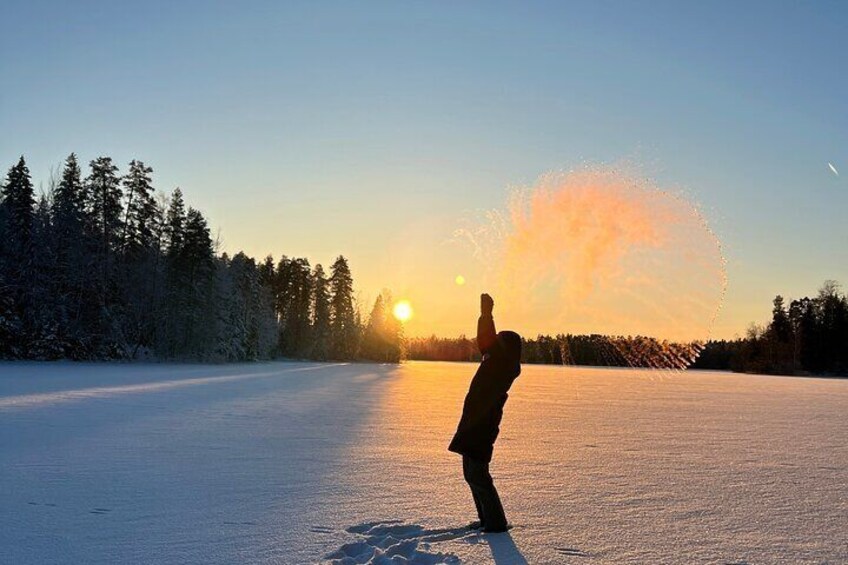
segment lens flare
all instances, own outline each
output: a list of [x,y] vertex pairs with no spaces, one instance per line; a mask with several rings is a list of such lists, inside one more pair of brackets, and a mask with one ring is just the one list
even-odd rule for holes
[[511,325],[530,333],[603,335],[617,362],[657,368],[685,368],[698,356],[721,306],[726,288],[725,262],[719,241],[696,206],[681,194],[663,190],[647,179],[609,167],[586,167],[575,172],[546,174],[532,187],[512,191],[504,210],[488,210],[482,218],[455,232],[487,270],[487,284],[497,291],[496,300],[501,316]]
[[395,318],[402,322],[406,322],[412,318],[414,312],[413,311],[411,304],[408,300],[401,300],[394,305],[393,310],[393,314]]

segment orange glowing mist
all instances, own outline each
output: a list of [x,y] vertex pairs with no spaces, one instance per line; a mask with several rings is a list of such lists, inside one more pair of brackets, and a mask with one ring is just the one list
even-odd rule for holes
[[513,191],[504,211],[488,211],[484,220],[457,232],[487,267],[489,285],[497,289],[502,316],[511,325],[533,333],[594,333],[612,335],[639,335],[698,344],[706,339],[722,302],[726,285],[725,264],[720,243],[697,208],[681,195],[662,190],[648,180],[613,168],[594,167],[572,172],[547,174],[534,187]]

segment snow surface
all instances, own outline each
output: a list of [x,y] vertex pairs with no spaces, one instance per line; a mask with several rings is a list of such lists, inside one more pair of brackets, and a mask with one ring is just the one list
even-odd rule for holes
[[483,535],[462,528],[474,518],[472,500],[462,480],[459,457],[446,451],[474,365],[443,363],[409,363],[402,366],[347,364],[275,363],[232,365],[165,365],[0,363],[0,563],[31,563],[487,563],[848,563],[848,381],[693,372],[673,374],[631,370],[527,366],[513,389],[491,467],[513,529],[507,534]]

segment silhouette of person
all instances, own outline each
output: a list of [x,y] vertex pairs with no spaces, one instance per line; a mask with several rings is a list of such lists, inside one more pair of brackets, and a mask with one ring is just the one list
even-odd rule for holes
[[470,488],[480,521],[469,524],[470,529],[482,529],[486,532],[503,532],[509,529],[501,502],[489,471],[489,466],[508,394],[511,384],[520,375],[521,338],[517,333],[510,331],[496,332],[492,315],[494,300],[487,294],[481,294],[481,314],[478,320],[477,343],[482,355],[482,361],[472,380],[464,402],[462,414],[457,430],[448,449],[462,455],[464,477]]

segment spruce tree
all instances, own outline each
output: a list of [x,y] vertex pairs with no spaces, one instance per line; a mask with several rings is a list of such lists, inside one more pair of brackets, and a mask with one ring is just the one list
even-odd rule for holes
[[787,342],[790,340],[792,328],[790,322],[788,314],[784,305],[784,298],[779,295],[774,298],[772,312],[773,316],[770,328],[774,338],[779,342]]
[[128,174],[122,178],[126,197],[126,213],[124,229],[124,246],[127,253],[134,254],[151,248],[155,241],[155,234],[157,230],[155,223],[157,210],[151,178],[152,168],[146,166],[140,161],[134,160],[130,162]]
[[280,261],[277,272],[276,306],[278,315],[280,319],[280,349],[284,355],[296,357],[311,357],[311,313],[312,291],[311,270],[308,260],[304,258],[297,258],[289,259],[283,255]]
[[273,298],[275,311],[279,324],[278,348],[283,355],[288,354],[290,348],[287,327],[289,323],[289,316],[291,297],[292,262],[287,256],[283,255],[280,259],[273,274]]
[[177,187],[171,195],[165,215],[163,229],[164,279],[163,307],[159,319],[156,337],[157,351],[167,357],[174,357],[183,346],[184,334],[182,329],[185,325],[182,313],[186,310],[187,293],[185,288],[186,280],[183,251],[185,239],[186,215],[182,191]]
[[156,310],[158,295],[161,218],[160,210],[155,199],[151,178],[152,169],[140,161],[132,160],[128,172],[122,179],[126,202],[122,241],[123,261],[121,278],[124,295],[122,301],[124,306],[120,322],[122,326],[121,331],[130,356],[135,357],[139,351],[144,352],[153,345],[156,322]]
[[12,327],[17,328],[17,334],[8,348],[25,355],[32,338],[31,334],[37,322],[34,316],[35,297],[35,258],[33,254],[33,240],[35,205],[35,198],[29,170],[22,155],[17,164],[11,167],[0,191],[0,214],[0,280],[4,281],[6,299],[11,301],[11,310],[6,316],[8,320],[14,320]]
[[259,326],[260,330],[259,337],[260,349],[267,357],[279,352],[280,329],[279,324],[279,317],[275,305],[275,293],[276,275],[273,257],[269,254],[258,267],[260,313]]
[[261,284],[266,287],[273,293],[274,278],[275,276],[275,269],[272,255],[268,255],[258,267]]
[[122,195],[118,173],[118,169],[112,162],[112,158],[103,156],[90,161],[90,173],[86,180],[86,186],[90,212],[92,216],[92,224],[98,243],[99,254],[103,257],[109,257],[118,248],[122,231],[122,222],[121,218],[123,209],[121,201]]
[[174,258],[179,252],[183,243],[186,218],[185,206],[181,189],[178,186],[172,193],[167,213],[166,212],[164,230],[166,255],[170,258]]
[[370,314],[364,331],[361,352],[362,357],[375,361],[383,361],[384,354],[386,346],[385,339],[386,306],[382,294],[377,296]]
[[22,155],[18,163],[10,168],[4,184],[0,190],[0,195],[3,218],[3,243],[9,264],[7,267],[12,275],[14,285],[22,282],[19,278],[24,267],[20,262],[28,262],[28,253],[32,238],[35,203],[34,189],[31,181],[30,172]]
[[399,363],[403,355],[403,345],[404,341],[403,326],[402,322],[395,317],[393,311],[393,306],[394,302],[391,295],[388,291],[384,291],[384,303],[386,307],[384,326],[384,335],[385,347],[383,362]]
[[363,337],[362,356],[373,361],[396,363],[400,361],[402,353],[402,346],[403,336],[401,323],[394,316],[392,310],[393,299],[389,291],[384,291],[375,301]]
[[314,345],[312,354],[315,359],[324,360],[329,359],[331,344],[331,311],[329,283],[321,264],[316,264],[312,274],[312,332]]
[[[71,153],[66,159],[61,178],[53,195],[53,220],[56,227],[56,236],[62,239],[68,239],[81,236],[81,229],[85,216],[85,208],[87,200],[85,189],[81,177],[81,171],[75,154]],[[59,242],[66,246],[69,242]]]
[[74,153],[71,153],[66,159],[61,178],[53,194],[52,217],[52,237],[55,241],[56,261],[60,276],[66,284],[62,287],[62,292],[80,292],[79,279],[87,274],[86,256],[88,251],[85,226],[87,197],[86,190],[81,178],[81,171]]
[[347,260],[340,254],[331,267],[330,285],[331,301],[331,354],[333,358],[344,360],[353,358],[356,354],[358,326],[356,322],[356,315],[353,297],[353,278]]
[[295,289],[293,306],[295,315],[294,336],[294,342],[297,356],[309,358],[313,356],[312,318],[311,317],[313,290],[312,270],[308,258],[297,258],[295,262]]
[[87,346],[93,333],[98,331],[101,314],[97,298],[99,286],[93,283],[91,274],[94,266],[95,241],[91,238],[94,231],[91,225],[92,221],[87,208],[90,202],[86,187],[82,180],[82,173],[75,154],[71,153],[66,159],[60,180],[53,194],[52,221],[52,237],[54,241],[56,270],[57,314],[61,321],[59,332],[66,344],[66,355],[75,359],[86,359],[90,353]]
[[183,311],[178,313],[182,323],[178,325],[182,330],[178,349],[182,354],[198,358],[208,358],[214,349],[216,306],[213,290],[215,269],[213,245],[208,224],[199,210],[189,207],[186,217],[183,245],[177,259],[177,266],[181,287],[178,291],[183,294]]
[[92,244],[91,279],[91,289],[97,310],[91,330],[96,339],[93,346],[96,351],[95,355],[100,358],[118,356],[124,348],[123,338],[117,330],[116,318],[119,314],[121,290],[118,283],[118,269],[117,254],[119,250],[122,231],[122,195],[117,167],[113,164],[110,157],[103,156],[90,161],[90,173],[86,180],[86,191],[90,218],[87,224]]
[[60,287],[61,276],[56,260],[57,256],[56,241],[52,236],[51,207],[46,195],[42,195],[35,208],[31,245],[32,269],[31,274],[28,278],[28,305],[25,317],[25,323],[29,358],[44,360],[52,360],[64,357],[68,345],[67,330],[67,321],[61,300]]

